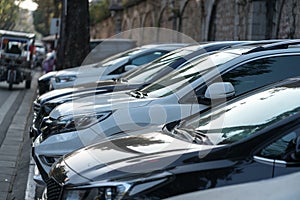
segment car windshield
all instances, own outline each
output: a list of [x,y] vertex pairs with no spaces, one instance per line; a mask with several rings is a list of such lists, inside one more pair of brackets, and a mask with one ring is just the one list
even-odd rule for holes
[[114,65],[118,63],[122,63],[126,64],[124,63],[128,62],[129,58],[128,56],[123,56],[125,57],[121,57],[110,61],[104,63],[100,63],[94,66],[97,68],[102,67],[108,67]]
[[162,97],[174,93],[180,89],[198,79],[206,72],[211,69],[227,62],[239,56],[239,54],[232,53],[228,52],[215,52],[208,55],[207,54],[199,57],[191,62],[186,64],[186,66],[170,74],[148,86],[140,90],[141,93],[146,94],[151,97]]
[[181,59],[185,59],[183,57],[191,53],[193,51],[186,49],[181,49],[176,51],[175,51],[168,54],[160,58],[159,58],[153,62],[142,67],[128,74],[121,78],[121,82],[122,81],[130,83],[143,83],[151,81],[154,76],[161,72],[161,70],[165,69],[169,67],[172,68],[171,64]]
[[135,49],[128,50],[128,51],[117,54],[106,59],[101,62],[98,63],[93,66],[97,68],[102,67],[106,67],[112,65],[114,63],[116,63],[125,58],[125,59],[129,59],[129,57],[137,54],[145,50],[142,48],[133,48]]
[[[183,123],[176,131],[180,133],[180,131],[190,135],[196,138],[203,138],[211,144],[217,145],[233,143],[248,137],[252,135],[258,131],[270,126],[275,123],[281,120],[297,113],[300,111],[300,105],[299,101],[300,95],[300,88],[295,88],[286,86],[288,87],[283,87],[273,88],[263,92],[258,93],[230,104],[224,107],[224,106],[202,117],[196,117]],[[208,144],[207,142],[203,144]]]
[[2,40],[2,45],[1,49],[3,49],[5,53],[17,54],[21,54],[24,51],[29,51],[29,45],[28,47],[29,41],[29,40],[21,38],[17,38],[9,37],[10,38],[3,37]]

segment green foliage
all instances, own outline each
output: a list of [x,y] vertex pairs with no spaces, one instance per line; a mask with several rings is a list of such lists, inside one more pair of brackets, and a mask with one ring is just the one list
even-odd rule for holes
[[19,9],[17,5],[15,5],[15,0],[0,0],[0,29],[11,30],[13,29],[16,23],[16,21],[18,18],[18,13]]
[[33,12],[33,18],[34,24],[36,31],[41,33],[44,36],[49,35],[51,19],[59,17],[60,13],[61,5],[61,1],[59,0],[33,0],[34,2],[38,4],[38,6],[37,10]]
[[94,25],[109,17],[110,17],[109,5],[109,1],[108,0],[104,0],[96,3],[92,3],[89,7],[90,17],[90,25]]

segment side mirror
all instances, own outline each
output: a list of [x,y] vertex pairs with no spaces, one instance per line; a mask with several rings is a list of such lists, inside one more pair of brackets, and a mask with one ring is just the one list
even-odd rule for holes
[[126,65],[125,68],[125,72],[127,72],[136,68],[138,66],[134,65]]
[[231,97],[235,95],[235,91],[233,85],[229,82],[216,82],[218,83],[214,83],[208,86],[207,90],[205,92],[205,98],[215,100],[213,99],[218,99]]

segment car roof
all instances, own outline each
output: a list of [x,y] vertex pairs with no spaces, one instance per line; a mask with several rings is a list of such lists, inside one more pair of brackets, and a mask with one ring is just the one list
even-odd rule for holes
[[161,43],[159,44],[153,44],[143,45],[139,47],[142,49],[155,49],[168,50],[172,49],[185,47],[191,45],[190,43]]
[[27,33],[23,32],[14,31],[0,30],[0,36],[5,36],[14,37],[29,38],[35,38],[35,34],[31,33]]
[[[232,53],[231,54],[241,55],[233,59],[232,60],[240,59],[238,58],[243,55],[247,55],[251,56],[275,54],[280,53],[295,52],[299,52],[300,54],[300,40],[284,40],[279,42],[275,42],[278,40],[271,40],[271,42],[259,41],[250,42],[249,44],[246,43],[238,45],[235,45],[229,48],[223,49],[214,52]],[[191,63],[195,60],[196,60],[205,55],[199,55],[190,60]]]
[[267,43],[266,44],[262,43],[252,43],[242,46],[243,45],[238,45],[232,48],[232,50],[239,50],[237,49],[246,50],[244,49],[248,50],[248,51],[241,53],[243,54],[247,54],[259,52],[263,52],[275,50],[282,50],[292,48],[299,48],[300,42],[300,40],[283,40],[283,41]]

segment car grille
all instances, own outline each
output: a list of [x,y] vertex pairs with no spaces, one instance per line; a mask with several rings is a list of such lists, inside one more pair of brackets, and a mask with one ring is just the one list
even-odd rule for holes
[[47,188],[47,200],[59,200],[61,198],[62,190],[62,186],[59,185],[56,181],[51,178],[50,178],[46,180]]
[[41,107],[39,112],[37,113],[35,121],[35,126],[39,128],[40,128],[42,121],[43,123],[43,118],[48,115],[46,113],[43,108],[44,107]]
[[35,114],[36,112],[36,114],[40,112],[41,105],[39,103],[35,102],[33,104],[33,109]]
[[43,137],[43,141],[47,139],[50,135],[50,126],[52,126],[51,120],[49,120],[49,117],[46,117],[42,119],[40,123],[40,127],[41,133]]

